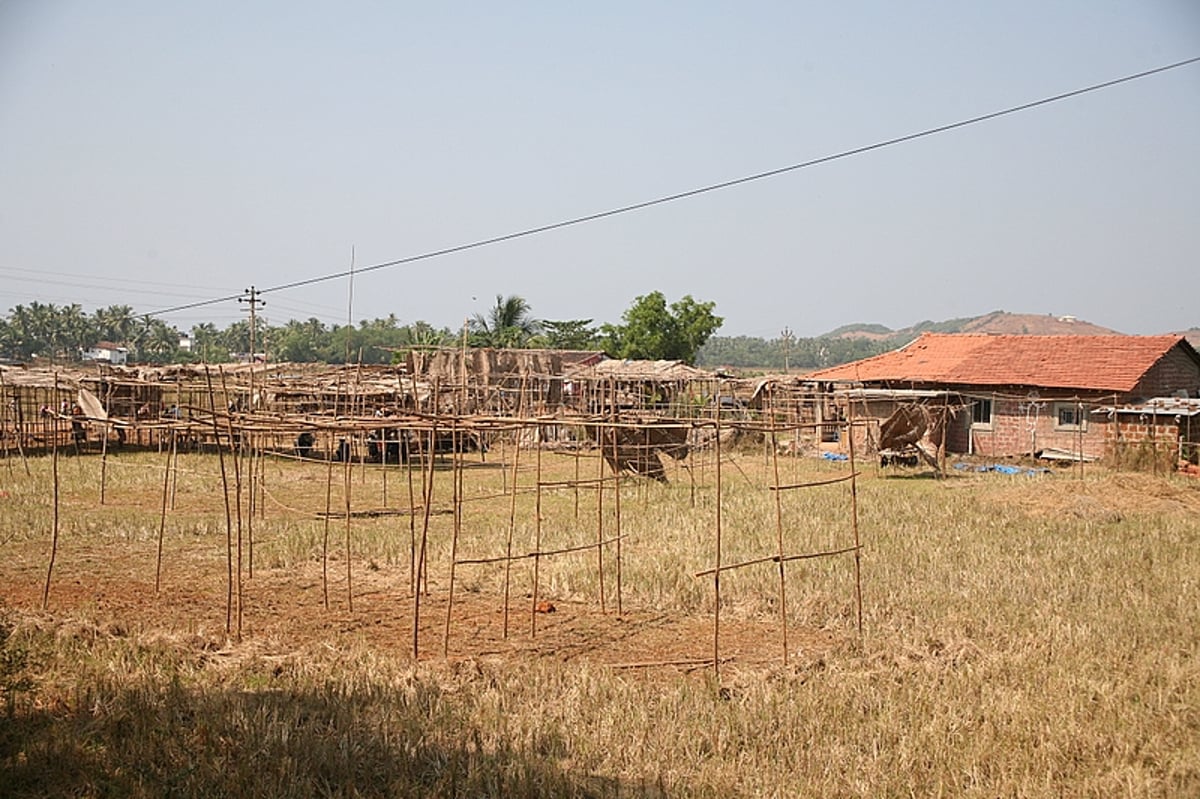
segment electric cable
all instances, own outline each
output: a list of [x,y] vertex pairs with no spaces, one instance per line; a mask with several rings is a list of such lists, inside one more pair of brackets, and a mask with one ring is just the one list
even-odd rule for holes
[[[725,189],[870,152],[977,124],[1098,91],[1200,62],[1198,56],[958,121],[934,127],[785,166],[606,210],[457,245],[358,268],[290,282],[256,290],[258,294],[273,293],[422,261],[472,250],[620,215]],[[147,315],[157,316],[238,299],[241,293],[156,310]]]

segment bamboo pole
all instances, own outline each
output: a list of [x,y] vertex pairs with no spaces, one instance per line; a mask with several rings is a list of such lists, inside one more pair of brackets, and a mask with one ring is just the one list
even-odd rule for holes
[[517,422],[514,439],[514,455],[512,471],[512,491],[509,510],[510,515],[506,543],[506,555],[504,581],[503,636],[506,640],[509,632],[509,622],[511,579],[511,558],[515,528],[516,506],[518,491],[518,474],[520,461],[525,389],[527,377],[522,376],[516,410]]
[[[178,445],[178,435],[176,431],[172,431],[172,441],[170,471],[170,508],[173,512],[176,508],[176,500],[178,477],[178,460],[179,456]],[[104,442],[107,446],[107,433]],[[189,433],[190,431],[190,422],[189,424]]]
[[857,472],[855,456],[854,433],[854,410],[852,402],[849,406],[849,416],[847,425],[848,435],[848,450],[850,471],[851,513],[852,528],[854,537],[854,550],[855,592],[857,627],[860,643],[863,635],[861,573],[861,543],[858,516],[857,491]]
[[714,673],[719,679],[720,669],[719,643],[720,639],[720,607],[721,597],[720,586],[722,543],[722,515],[721,511],[722,501],[721,436],[720,396],[718,391],[715,427],[715,492],[716,496],[715,537],[715,564],[716,570],[713,575],[714,585],[714,613],[713,658]]
[[[779,597],[782,632],[783,661],[785,667],[789,664],[788,643],[786,581],[785,575],[782,506],[782,491],[774,491],[777,540],[779,588]],[[776,421],[773,402],[771,410],[772,426],[770,440],[774,477],[774,485],[778,487],[780,478],[779,471],[777,434],[774,426]]]
[[[0,407],[0,441],[0,447],[4,458],[7,471],[11,479],[13,469],[8,446],[4,439],[7,435],[8,429],[8,418],[9,402],[3,387],[3,372],[0,370]],[[17,438],[16,431],[14,426],[14,438]]]
[[462,521],[462,472],[459,454],[459,440],[458,415],[452,421],[451,443],[452,473],[452,505],[454,510],[446,617],[444,637],[443,656],[448,657],[453,605],[458,544]]
[[[241,452],[243,445],[240,434],[235,438],[232,412],[227,412],[226,420],[231,447],[236,442],[237,449],[232,452],[235,480],[236,534],[236,566],[235,581],[236,637],[240,642],[242,635],[243,601],[242,575],[243,571],[243,528],[242,495],[243,485],[240,464]],[[221,379],[224,407],[230,408],[228,387],[225,373],[222,366],[218,371]]]
[[339,453],[343,455],[343,487],[345,514],[345,528],[344,532],[347,608],[349,612],[353,613],[352,568],[351,550],[352,536],[352,485],[353,463],[352,451],[347,438],[347,446],[344,451],[339,441]]
[[[52,448],[52,471],[53,493],[52,524],[51,550],[47,570],[43,596],[42,609],[47,611],[53,569],[55,564],[59,537],[60,491],[58,461],[58,412],[54,411],[53,419]],[[55,371],[54,380],[54,398],[56,402],[59,388],[59,374]]]
[[[605,593],[603,543],[604,539],[604,504],[605,460],[602,453],[598,463],[599,474],[596,482],[597,488],[597,548],[600,600],[602,613],[606,613],[606,598]],[[605,433],[603,428],[598,428],[601,448],[605,445]]]
[[[246,524],[248,555],[248,578],[253,579],[254,518],[257,507],[257,490],[255,446],[255,435],[252,431],[246,435],[245,458],[247,462],[248,482],[248,506]],[[251,389],[251,403],[253,403],[253,393]]]
[[111,402],[112,384],[109,380],[106,385],[104,408],[106,418],[104,422],[101,450],[101,458],[99,500],[101,506],[105,505],[107,460],[108,456],[109,422],[110,415],[109,408]]
[[381,432],[376,433],[382,438],[379,443],[380,447],[381,479],[381,503],[382,507],[386,508],[388,503],[387,491],[388,487],[387,483],[388,469],[388,428],[380,428]]
[[[614,498],[616,553],[617,612],[619,616],[623,614],[623,572],[622,519],[621,484],[622,478],[617,453],[614,451],[614,462],[618,463],[618,467],[615,471],[614,480]],[[602,495],[604,488],[603,483],[598,490]],[[614,407],[612,419],[616,420],[616,412]],[[614,431],[614,450],[616,445],[615,430]]]
[[540,438],[540,427],[535,420],[536,471],[535,492],[535,554],[533,568],[533,580],[531,614],[531,637],[536,636],[536,628],[537,610],[539,598],[539,573],[542,526],[542,489],[541,485],[542,469],[542,448]]
[[326,459],[326,477],[325,510],[323,520],[322,558],[322,574],[323,602],[325,610],[329,611],[329,585],[328,568],[331,506],[332,498],[332,478],[334,443],[335,439],[334,430],[329,430],[328,434],[329,448]]
[[[689,485],[690,507],[694,510],[696,503],[696,485],[695,470],[696,466],[695,449],[693,446],[689,451],[687,468],[687,472],[689,477]],[[698,438],[696,431],[697,429],[694,423],[689,433],[689,438]],[[702,461],[703,455],[700,458]]]
[[[27,477],[31,476],[31,472],[25,451],[23,441],[25,434],[25,426],[23,418],[24,415],[20,407],[20,400],[14,392],[13,399],[17,413],[14,421],[15,429],[15,439],[19,455],[21,459]],[[4,393],[3,371],[0,371],[0,394]]]
[[512,470],[512,489],[509,512],[510,513],[506,544],[506,556],[504,578],[503,637],[507,639],[509,630],[510,591],[511,579],[511,562],[513,542],[515,528],[516,506],[518,491],[518,476],[521,448],[521,428],[518,426],[514,446],[514,454]]
[[208,391],[210,410],[212,417],[214,440],[218,455],[223,491],[227,536],[226,540],[227,550],[227,573],[226,635],[230,634],[232,630],[233,582],[232,525],[228,479],[223,448],[220,443],[220,430],[216,407],[214,390],[209,366],[205,364],[205,373]]
[[[418,659],[420,604],[425,565],[430,517],[434,484],[433,477],[433,462],[432,451],[436,442],[437,426],[436,420],[429,433],[429,444],[428,453],[423,453],[422,459],[424,516],[416,573],[416,589],[414,593],[413,634],[413,654],[414,660]],[[426,460],[427,460],[429,473],[427,479],[424,477]],[[426,459],[425,454],[430,456]]]
[[577,440],[576,445],[573,449],[574,461],[574,469],[575,485],[573,489],[574,513],[574,517],[577,521],[579,517],[580,503],[579,484],[581,463],[580,451]]
[[413,454],[409,447],[410,442],[407,431],[402,432],[401,454],[406,466],[409,507],[408,519],[410,536],[409,583],[409,591],[413,593],[416,589],[415,577],[416,559],[416,521],[415,517],[416,509],[413,476]]
[[167,448],[167,461],[164,470],[160,516],[160,523],[157,544],[155,590],[156,595],[160,592],[163,544],[165,533],[165,523],[168,500],[169,484],[171,471],[170,467],[173,448]]

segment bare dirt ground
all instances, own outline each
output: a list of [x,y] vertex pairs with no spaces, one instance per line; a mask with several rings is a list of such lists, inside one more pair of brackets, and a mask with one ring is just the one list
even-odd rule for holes
[[[326,610],[320,562],[289,569],[256,569],[253,578],[244,578],[239,643],[236,600],[229,616],[230,635],[226,635],[228,590],[224,574],[214,574],[211,559],[172,557],[164,567],[160,591],[154,592],[154,546],[123,544],[119,552],[95,546],[64,546],[58,554],[49,595],[48,610],[57,617],[74,617],[108,635],[161,635],[183,639],[200,648],[278,656],[301,653],[310,648],[358,644],[399,656],[413,657],[413,618],[419,611],[420,627],[416,657],[421,660],[484,658],[518,661],[545,658],[560,662],[584,662],[630,669],[688,671],[712,666],[715,622],[711,616],[684,618],[624,606],[618,614],[614,587],[603,612],[598,604],[539,597],[542,610],[535,613],[533,599],[526,594],[511,595],[505,636],[504,596],[456,590],[447,634],[447,586],[432,582],[418,604],[410,591],[408,569],[352,563],[353,608],[348,607],[345,561],[330,561],[329,606]],[[720,656],[722,662],[749,668],[783,662],[782,632],[779,620],[720,620]],[[42,545],[11,552],[0,572],[3,602],[12,608],[36,614],[41,607],[46,575],[46,547]],[[788,651],[823,652],[839,644],[837,635],[826,630],[788,629]]]

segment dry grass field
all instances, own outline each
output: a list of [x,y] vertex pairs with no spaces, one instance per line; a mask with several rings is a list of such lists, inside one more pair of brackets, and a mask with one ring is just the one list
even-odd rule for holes
[[[615,542],[604,547],[603,595],[595,547],[537,559],[538,600],[553,603],[553,613],[533,613],[533,557],[512,561],[506,636],[503,563],[461,564],[454,571],[454,607],[448,607],[453,529],[453,471],[444,463],[435,471],[415,660],[411,551],[425,514],[410,514],[407,469],[334,465],[328,504],[353,516],[322,521],[330,469],[324,463],[266,459],[253,521],[244,515],[241,625],[227,613],[229,565],[222,483],[215,455],[181,455],[163,522],[164,455],[126,452],[107,459],[105,504],[99,504],[99,456],[59,458],[58,546],[46,609],[42,609],[54,519],[51,458],[0,463],[0,795],[517,796],[1198,796],[1200,788],[1200,480],[1091,470],[1083,476],[956,473],[944,480],[866,467],[857,485],[862,549],[863,635],[857,634],[853,556],[794,561],[787,567],[788,658],[783,658],[778,565],[767,562],[722,574],[719,676],[712,668],[715,598],[713,578],[693,576],[715,562],[716,484],[713,463],[668,468],[669,485],[626,480],[620,494],[620,614]],[[535,455],[523,451],[513,498],[511,461],[493,450],[485,464],[472,454],[463,472],[459,560],[499,557],[511,532],[514,552],[567,549],[617,537],[616,493],[591,487],[534,489]],[[722,563],[772,556],[778,549],[772,466],[759,451],[735,455],[722,467]],[[789,554],[835,549],[853,543],[848,482],[783,493],[778,510]],[[545,481],[598,477],[599,460],[544,452],[539,467]],[[846,464],[786,459],[780,482],[819,481],[847,474]]]

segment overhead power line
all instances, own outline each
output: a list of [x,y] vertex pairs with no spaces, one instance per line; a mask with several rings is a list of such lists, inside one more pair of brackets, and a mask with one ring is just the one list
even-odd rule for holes
[[[358,268],[286,283],[258,290],[262,294],[287,290],[408,264],[480,248],[586,223],[733,187],[951,131],[1112,87],[1200,62],[1198,56],[977,116],[801,162],[644,201],[496,236]],[[149,314],[156,316],[238,299],[242,295],[235,294],[163,309]]]

